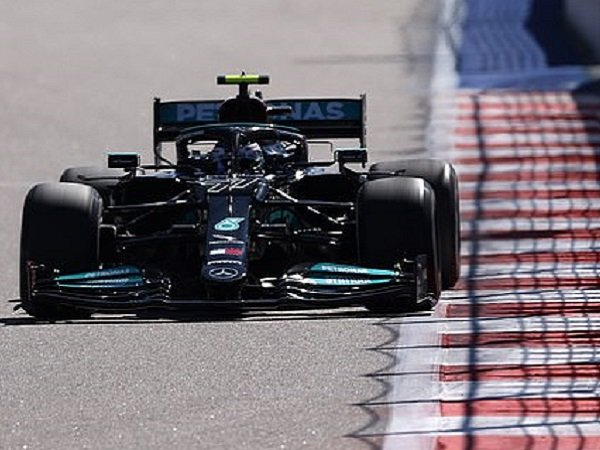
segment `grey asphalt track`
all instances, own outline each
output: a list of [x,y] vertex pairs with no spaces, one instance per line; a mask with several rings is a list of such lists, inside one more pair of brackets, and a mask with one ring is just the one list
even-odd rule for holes
[[159,95],[165,99],[223,97],[233,92],[214,83],[216,74],[245,71],[270,73],[273,85],[264,88],[265,96],[353,96],[367,92],[371,161],[393,158],[396,154],[420,154],[423,145],[437,1],[404,0],[354,1],[344,0],[287,2],[265,0],[220,2],[133,0],[114,2],[83,0],[31,1],[21,2],[4,1],[0,22],[0,143],[0,238],[3,243],[0,268],[0,449],[135,448],[279,449],[369,449],[369,443],[354,436],[382,431],[386,421],[377,408],[363,408],[359,404],[385,400],[385,386],[373,375],[390,369],[390,357],[377,350],[394,338],[380,317],[367,317],[361,308],[334,311],[252,314],[240,321],[199,322],[147,321],[126,316],[98,317],[86,322],[35,324],[24,313],[11,311],[17,296],[18,247],[21,205],[27,189],[35,182],[55,180],[66,166],[104,163],[105,150],[141,150],[147,163],[150,159],[152,96]]

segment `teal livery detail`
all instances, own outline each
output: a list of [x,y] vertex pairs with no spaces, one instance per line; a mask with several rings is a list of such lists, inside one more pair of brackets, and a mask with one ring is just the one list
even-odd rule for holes
[[317,263],[310,267],[310,272],[323,272],[331,274],[356,275],[364,276],[387,277],[396,277],[397,272],[390,270],[366,268],[357,266],[347,265],[341,265],[330,263]]
[[56,281],[82,280],[91,279],[96,279],[114,277],[120,277],[132,275],[143,275],[140,269],[134,266],[119,266],[116,267],[94,271],[77,273],[75,274],[62,275],[55,278]]
[[366,278],[314,278],[310,277],[302,280],[304,283],[322,286],[360,286],[391,283],[394,280],[390,278],[368,279]]
[[215,223],[214,229],[218,231],[234,231],[239,229],[241,223],[246,219],[243,217],[227,217],[219,221],[216,225]]
[[90,288],[105,289],[126,288],[139,287],[144,285],[144,280],[142,272],[139,268],[132,266],[121,266],[117,267],[73,274],[62,275],[54,278],[60,287],[71,288]]
[[86,288],[109,289],[127,288],[140,287],[144,285],[143,277],[131,277],[129,278],[110,279],[82,281],[78,283],[76,280],[69,282],[58,282],[59,287],[70,288]]

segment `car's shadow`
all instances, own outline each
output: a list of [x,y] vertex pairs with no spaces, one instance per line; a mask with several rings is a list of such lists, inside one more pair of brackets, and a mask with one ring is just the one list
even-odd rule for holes
[[[58,325],[72,325],[83,324],[87,325],[148,324],[196,323],[233,322],[253,322],[266,321],[270,322],[287,321],[323,321],[339,319],[373,320],[380,319],[396,318],[406,316],[430,316],[431,312],[425,312],[398,314],[385,314],[371,312],[359,306],[334,309],[302,309],[250,310],[239,312],[207,310],[203,311],[183,312],[160,310],[143,311],[138,313],[116,314],[95,314],[88,318],[56,320],[43,320],[34,318],[21,311],[17,311],[6,317],[0,317],[0,326],[9,326]],[[18,304],[21,300],[15,299],[7,302]]]

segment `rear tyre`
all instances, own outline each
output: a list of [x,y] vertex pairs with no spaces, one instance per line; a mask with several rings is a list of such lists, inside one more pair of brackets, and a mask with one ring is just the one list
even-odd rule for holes
[[56,304],[48,299],[30,299],[27,275],[27,263],[31,262],[68,273],[97,269],[99,262],[99,227],[102,210],[102,199],[96,190],[89,186],[71,183],[45,183],[34,186],[26,196],[23,210],[21,236],[20,269],[20,294],[23,308],[32,316],[44,319],[61,319],[86,316],[90,314],[76,308]]
[[428,309],[437,301],[441,292],[441,279],[435,220],[435,196],[431,187],[423,179],[411,178],[391,177],[365,182],[359,189],[357,201],[357,235],[359,260],[362,265],[370,267],[390,268],[404,257],[415,258],[420,255],[427,255],[427,289],[429,300],[418,304],[416,299],[407,303],[405,299],[393,298],[371,302],[365,305],[370,311],[390,313],[419,309]]
[[435,193],[437,210],[436,221],[442,276],[442,289],[448,289],[454,286],[460,277],[460,245],[461,247],[458,179],[455,170],[451,164],[441,160],[431,159],[410,159],[377,163],[370,167],[370,172],[397,172],[399,176],[421,178],[431,185]]
[[119,182],[121,177],[127,173],[122,169],[101,167],[89,166],[83,167],[73,167],[64,170],[60,178],[60,182],[67,182],[87,185],[92,187],[100,193],[103,199],[108,199],[109,193]]

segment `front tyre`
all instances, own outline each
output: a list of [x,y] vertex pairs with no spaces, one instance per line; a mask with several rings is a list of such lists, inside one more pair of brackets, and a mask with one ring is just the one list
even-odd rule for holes
[[407,304],[405,299],[391,298],[387,300],[370,302],[364,306],[375,312],[397,312],[429,308],[439,298],[441,291],[441,278],[435,219],[435,196],[433,190],[428,183],[421,179],[413,178],[391,177],[365,182],[359,189],[357,201],[357,235],[359,260],[360,264],[369,267],[391,268],[403,258],[414,259],[418,256],[425,255],[427,260],[427,291],[429,300],[417,305],[417,298]]
[[454,286],[460,277],[460,249],[461,245],[460,228],[459,199],[458,177],[452,165],[442,160],[434,159],[408,159],[376,163],[370,169],[372,178],[381,178],[376,172],[393,172],[400,176],[424,179],[433,188],[436,198],[436,216],[438,243],[438,250],[440,255],[442,278],[442,289],[448,289]]
[[23,309],[34,317],[44,319],[61,319],[85,316],[84,312],[75,308],[56,304],[49,299],[31,298],[27,274],[27,264],[31,262],[67,273],[71,273],[97,269],[99,262],[99,228],[102,210],[102,199],[96,190],[86,185],[65,182],[38,184],[31,189],[25,199],[22,218],[20,264],[20,293]]

